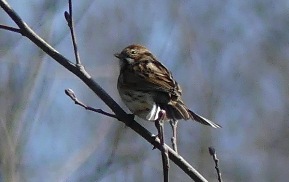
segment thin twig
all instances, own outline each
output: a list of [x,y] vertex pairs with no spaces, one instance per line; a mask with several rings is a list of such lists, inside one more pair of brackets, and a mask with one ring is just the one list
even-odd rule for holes
[[72,39],[74,50],[75,55],[76,63],[77,66],[81,66],[81,63],[79,53],[78,51],[76,38],[75,33],[74,26],[74,22],[72,14],[72,1],[70,0],[68,0],[69,6],[69,14],[66,10],[64,14],[64,15],[71,33]]
[[219,163],[219,159],[217,157],[215,149],[213,147],[209,147],[209,152],[211,156],[212,156],[215,163],[215,167],[218,177],[218,181],[221,182],[222,182],[221,174],[218,163]]
[[108,113],[100,109],[96,109],[92,107],[86,105],[80,101],[78,100],[73,91],[74,90],[69,89],[65,89],[66,96],[67,94],[75,103],[76,104],[86,109],[87,110],[93,111],[107,116],[118,119],[116,115]]
[[159,114],[158,118],[155,122],[155,125],[158,131],[158,135],[157,136],[159,137],[161,146],[162,147],[161,150],[162,159],[163,169],[164,182],[168,182],[169,180],[169,174],[168,176],[169,170],[169,162],[168,149],[166,148],[164,134],[164,123],[165,111],[160,111]]
[[4,25],[0,25],[0,29],[2,29],[14,32],[19,33],[21,33],[21,30],[18,28],[16,28]]
[[173,137],[171,139],[173,150],[177,153],[178,153],[177,140],[177,128],[178,120],[170,120],[170,124],[172,129],[173,135]]

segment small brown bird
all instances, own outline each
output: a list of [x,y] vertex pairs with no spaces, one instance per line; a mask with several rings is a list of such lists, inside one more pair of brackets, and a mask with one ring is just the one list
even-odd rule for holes
[[168,121],[171,120],[177,120],[182,119],[187,120],[191,119],[206,125],[216,128],[220,128],[221,126],[193,112],[186,107],[181,98],[182,91],[180,86],[174,79],[172,75],[164,65],[158,61],[156,57],[145,47],[141,45],[130,45],[124,49],[121,53],[116,53],[115,55],[120,61],[120,73],[117,86],[120,96],[123,101],[132,113],[145,120],[154,121],[158,119],[159,113],[162,109],[166,112],[164,120]]

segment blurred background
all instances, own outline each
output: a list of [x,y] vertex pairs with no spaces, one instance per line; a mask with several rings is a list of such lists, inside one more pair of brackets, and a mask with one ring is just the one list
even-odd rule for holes
[[[102,87],[119,103],[123,106],[116,89],[116,84],[118,73],[118,60],[112,55],[130,44],[137,43],[147,46],[171,71],[183,89],[183,100],[194,111],[223,126],[223,129],[215,129],[192,122],[180,121],[178,129],[178,139],[179,153],[209,181],[217,181],[214,165],[207,147],[212,146],[216,148],[224,181],[261,182],[288,181],[289,147],[289,125],[288,120],[289,98],[289,32],[289,0],[259,0],[227,1],[213,0],[155,1],[123,0],[125,1],[105,0],[93,1],[73,1],[76,34],[81,58],[87,70]],[[57,181],[61,182],[96,181],[104,182],[163,181],[160,151],[153,149],[149,143],[118,121],[86,110],[74,104],[64,93],[64,89],[71,88],[80,100],[86,104],[110,112],[109,108],[76,77],[53,60],[26,38],[16,33],[0,30],[0,182],[26,182],[44,182]],[[9,0],[9,3],[33,30],[65,56],[74,62],[74,55],[69,31],[63,16],[64,11],[69,9],[66,1],[48,0],[33,0],[25,1]],[[189,177],[171,162],[170,175],[171,181],[190,181]],[[1,8],[0,8],[0,24],[16,26]],[[157,133],[154,124],[137,119],[140,123],[153,133]],[[167,123],[166,128],[167,143],[172,133]]]

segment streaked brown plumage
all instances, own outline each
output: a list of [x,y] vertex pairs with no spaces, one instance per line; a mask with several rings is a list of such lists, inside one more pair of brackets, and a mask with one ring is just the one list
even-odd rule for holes
[[158,62],[156,58],[148,49],[141,45],[131,45],[127,47],[120,53],[114,54],[120,61],[120,73],[117,86],[120,96],[126,105],[132,112],[134,114],[146,120],[155,121],[158,117],[159,110],[165,110],[166,112],[165,120],[177,120],[182,119],[187,120],[191,119],[206,125],[216,128],[220,128],[221,126],[205,118],[194,113],[186,107],[181,98],[182,91],[180,85],[174,80],[172,75],[162,63]]

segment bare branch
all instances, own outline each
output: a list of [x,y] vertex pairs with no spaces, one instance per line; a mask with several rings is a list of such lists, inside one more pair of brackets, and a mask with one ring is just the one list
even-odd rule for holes
[[209,152],[211,156],[212,156],[215,163],[215,168],[217,172],[218,177],[218,181],[221,182],[222,182],[221,173],[218,165],[219,161],[219,159],[217,157],[215,149],[213,147],[209,147]]
[[68,95],[75,103],[76,104],[86,109],[87,110],[93,111],[99,113],[113,118],[118,119],[116,115],[112,114],[111,114],[100,109],[96,109],[92,107],[88,106],[84,104],[80,101],[78,100],[73,91],[74,90],[68,89],[65,90],[66,95]]
[[22,34],[21,33],[20,29],[11,27],[9,26],[4,25],[0,25],[0,29],[2,29],[14,32],[18,33]]
[[162,157],[163,170],[164,182],[168,182],[169,180],[169,174],[168,176],[169,170],[169,164],[168,149],[166,148],[164,134],[164,119],[166,112],[163,110],[162,109],[160,113],[159,111],[158,119],[155,121],[155,125],[158,131],[158,135],[157,136],[159,137],[162,149],[161,147],[161,151]]
[[175,150],[178,154],[177,139],[177,128],[178,120],[170,120],[169,122],[172,129],[173,136],[171,138],[172,148],[173,146],[174,152]]
[[81,63],[79,54],[77,46],[75,33],[74,28],[74,23],[72,13],[72,4],[71,0],[69,0],[69,14],[66,10],[64,14],[64,15],[69,27],[69,28],[71,32],[72,39],[74,50],[75,55],[76,63],[77,66],[81,66]]

